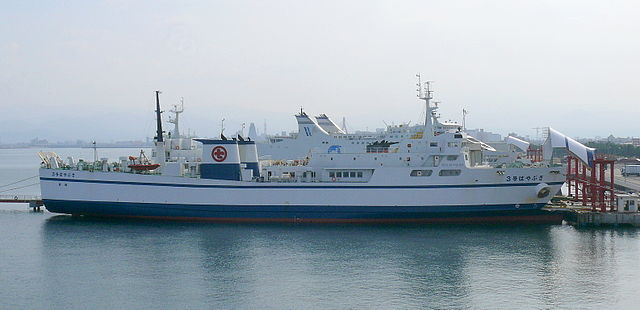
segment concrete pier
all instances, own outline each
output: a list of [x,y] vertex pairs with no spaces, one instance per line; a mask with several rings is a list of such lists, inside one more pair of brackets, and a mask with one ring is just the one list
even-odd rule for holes
[[605,212],[579,211],[565,212],[565,221],[571,225],[580,226],[607,226],[632,225],[630,226],[640,227],[640,213],[637,212],[633,213]]

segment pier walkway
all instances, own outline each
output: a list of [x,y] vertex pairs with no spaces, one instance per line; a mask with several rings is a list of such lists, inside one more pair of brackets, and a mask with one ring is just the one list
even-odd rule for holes
[[38,195],[0,195],[0,203],[24,203],[29,204],[29,208],[31,208],[35,211],[41,211],[41,206],[45,205],[43,203],[42,197]]

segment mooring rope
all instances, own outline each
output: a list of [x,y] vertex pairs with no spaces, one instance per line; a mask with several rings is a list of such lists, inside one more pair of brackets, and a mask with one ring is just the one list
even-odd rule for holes
[[40,183],[38,182],[36,183],[35,183],[23,186],[12,188],[0,191],[0,193],[2,193],[10,191],[24,188],[32,186],[37,185]]
[[0,188],[6,187],[12,185],[17,184],[30,179],[36,178],[39,176],[37,175],[30,177],[17,181],[0,186]]

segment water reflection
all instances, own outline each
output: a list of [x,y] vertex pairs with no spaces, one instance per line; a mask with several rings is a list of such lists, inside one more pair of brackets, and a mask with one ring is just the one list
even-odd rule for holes
[[598,230],[578,231],[566,226],[390,226],[374,225],[205,224],[83,219],[62,216],[49,218],[43,226],[42,233],[46,291],[55,306],[70,306],[98,300],[98,306],[109,307],[115,299],[122,306],[132,308],[154,305],[164,308],[205,307],[224,308],[500,308],[546,308],[580,304],[586,300],[592,305],[616,303],[616,296],[602,296],[601,287],[620,283],[619,275],[627,259],[638,253],[638,233]]

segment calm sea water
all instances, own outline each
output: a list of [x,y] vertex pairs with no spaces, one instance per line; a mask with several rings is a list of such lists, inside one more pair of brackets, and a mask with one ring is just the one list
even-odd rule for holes
[[[308,225],[206,224],[71,218],[46,212],[32,213],[23,205],[0,204],[0,309],[308,309],[312,308],[351,309],[435,308],[476,309],[637,309],[640,304],[640,229],[627,228],[605,229],[578,229],[564,225],[504,226],[463,225],[439,226],[375,225]],[[0,150],[0,186],[21,179],[36,175],[39,161],[35,149],[21,150]],[[99,156],[114,158],[140,151],[133,149],[99,150]],[[59,149],[58,154],[93,158],[91,149]],[[28,187],[13,192],[38,193],[37,187]]]

